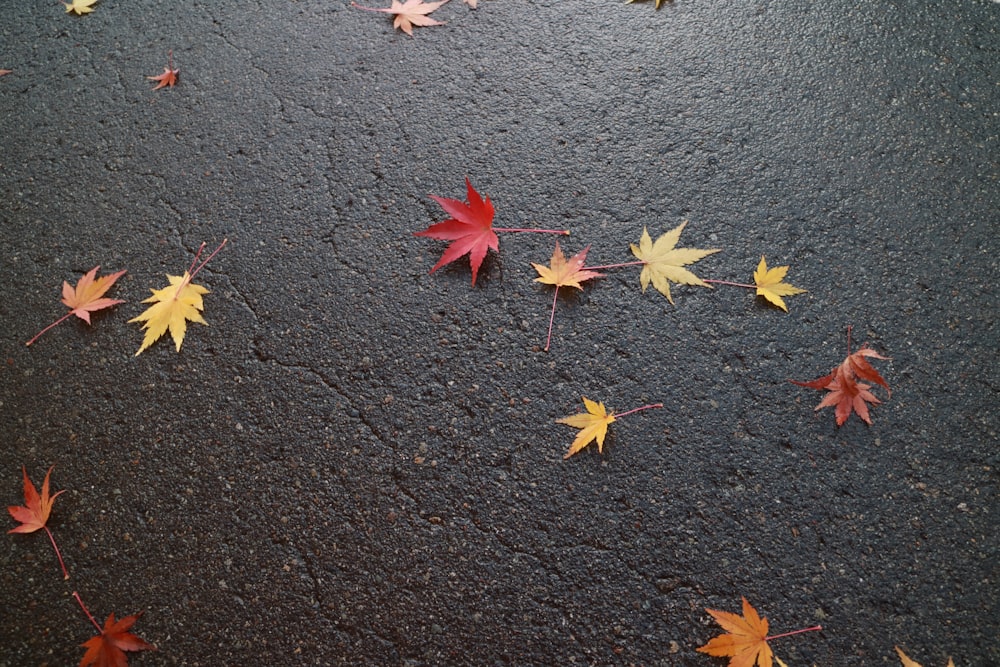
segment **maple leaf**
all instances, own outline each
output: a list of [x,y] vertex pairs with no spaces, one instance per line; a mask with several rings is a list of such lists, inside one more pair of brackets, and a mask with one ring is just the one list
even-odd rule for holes
[[[659,9],[661,4],[663,0],[656,0],[655,5],[655,9]],[[631,4],[635,2],[641,0],[627,0],[625,4]],[[668,2],[672,2],[674,0],[667,0]]]
[[[903,667],[922,667],[922,665],[911,659],[896,645],[895,649],[901,661]],[[952,658],[949,657],[946,667],[955,667]]]
[[713,249],[675,248],[681,233],[688,222],[684,221],[676,228],[660,236],[654,244],[645,227],[638,246],[631,243],[631,249],[635,257],[645,263],[639,278],[644,292],[651,282],[655,288],[667,297],[668,301],[673,304],[669,286],[670,281],[681,284],[712,287],[684,267],[721,250]]
[[352,6],[366,10],[392,14],[395,16],[393,24],[395,28],[399,29],[413,37],[412,26],[429,26],[444,25],[444,23],[430,18],[427,15],[434,11],[449,0],[425,3],[421,0],[406,0],[405,4],[396,0],[392,0],[391,6],[387,8],[371,8],[352,2]]
[[55,550],[66,580],[69,576],[62,558],[50,529],[46,525],[50,515],[54,500],[66,490],[61,490],[50,496],[50,476],[54,466],[50,466],[43,481],[41,495],[27,475],[26,468],[22,467],[23,475],[23,491],[25,499],[25,506],[9,506],[8,510],[14,520],[23,524],[8,531],[8,533],[31,533],[41,529],[46,531]]
[[582,397],[587,412],[573,415],[555,420],[557,422],[581,429],[572,443],[569,450],[564,456],[564,460],[569,458],[596,439],[598,446],[599,453],[603,453],[603,446],[608,426],[617,419],[633,413],[652,408],[659,408],[663,407],[662,403],[646,405],[616,415],[612,412],[608,413],[603,403],[592,401],[585,397]]
[[762,667],[772,667],[773,652],[767,643],[768,635],[768,622],[766,618],[761,618],[744,596],[742,602],[743,612],[742,616],[730,612],[705,609],[727,633],[713,638],[706,644],[695,650],[717,657],[730,657],[729,667],[752,667],[756,664]]
[[103,629],[98,626],[100,633],[82,644],[87,650],[80,662],[78,667],[86,667],[90,665],[96,665],[100,667],[128,667],[126,652],[149,650],[156,650],[155,646],[128,631],[143,614],[139,613],[116,620],[113,612],[106,619]]
[[12,73],[12,70],[8,69],[0,69],[0,76],[3,76]]
[[472,271],[472,284],[475,285],[479,268],[489,249],[499,250],[499,240],[492,226],[495,210],[488,196],[483,199],[466,176],[467,195],[468,203],[453,199],[430,195],[452,218],[430,226],[425,230],[413,233],[417,236],[452,241],[436,264],[431,268],[430,273],[468,254]]
[[784,301],[781,297],[805,293],[806,291],[783,281],[789,269],[789,266],[781,266],[768,269],[764,255],[762,255],[760,262],[753,275],[757,289],[756,294],[763,297],[768,301],[787,312],[788,310]]
[[63,3],[66,8],[66,13],[71,13],[75,12],[78,15],[82,15],[90,13],[94,11],[93,6],[98,0],[73,0],[69,3]]
[[877,353],[865,344],[854,353],[850,354],[850,329],[848,335],[848,354],[844,361],[829,374],[813,381],[803,382],[791,380],[796,385],[830,391],[816,407],[817,411],[826,407],[835,407],[837,426],[843,425],[853,411],[870,426],[871,422],[867,403],[880,404],[880,400],[871,393],[872,385],[857,381],[859,378],[879,385],[886,389],[891,398],[891,390],[885,379],[867,362],[866,357],[884,360],[890,359]]
[[495,232],[530,232],[568,235],[569,231],[561,230],[518,228],[492,228],[495,210],[488,196],[484,199],[474,188],[466,176],[467,196],[468,202],[430,195],[452,218],[432,225],[424,230],[413,233],[417,236],[452,241],[429,273],[468,254],[472,271],[472,285],[475,285],[479,268],[489,249],[499,251],[499,240]]
[[590,246],[588,246],[568,260],[566,260],[557,240],[550,262],[550,267],[532,263],[539,275],[534,281],[552,285],[556,288],[554,292],[548,332],[545,349],[549,349],[555,310],[559,288],[565,286],[573,287],[582,290],[581,282],[605,275],[595,271],[584,268],[585,259]]
[[43,334],[71,316],[75,315],[90,325],[90,313],[125,302],[117,299],[102,298],[105,293],[127,271],[123,270],[97,279],[96,274],[101,266],[97,266],[80,278],[75,287],[64,281],[62,290],[63,294],[62,303],[72,310],[42,330],[25,344],[29,346],[33,343]]
[[179,68],[174,69],[172,59],[172,49],[168,53],[168,66],[164,68],[164,72],[156,76],[146,76],[147,79],[159,82],[152,90],[157,90],[164,87],[173,87],[177,82],[179,72]]
[[152,295],[142,302],[154,304],[129,322],[144,322],[145,335],[142,344],[136,353],[136,357],[156,341],[169,329],[179,353],[186,331],[187,320],[207,325],[201,314],[204,308],[202,296],[210,291],[204,287],[191,282],[194,277],[226,244],[228,240],[224,240],[216,250],[196,268],[194,268],[205,245],[203,242],[189,270],[182,276],[167,275],[169,286],[158,290],[151,288]]

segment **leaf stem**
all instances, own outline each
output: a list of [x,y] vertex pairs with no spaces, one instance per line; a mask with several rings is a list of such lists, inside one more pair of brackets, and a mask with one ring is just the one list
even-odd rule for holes
[[228,242],[228,238],[225,238],[222,242],[200,265],[196,265],[201,254],[207,243],[202,242],[189,268],[186,273],[186,279],[182,280],[178,286],[178,288],[174,295],[173,299],[176,300],[183,288],[191,282],[198,272],[200,272],[210,260],[216,256]]
[[603,265],[582,267],[582,270],[594,270],[618,268],[642,265],[646,265],[645,261],[640,260],[638,261],[634,261],[622,263]]
[[657,403],[653,404],[650,404],[635,408],[622,413],[618,413],[614,415],[616,419],[641,411],[649,409],[658,408],[664,407],[662,403]]
[[752,285],[733,282],[721,280],[709,279],[703,279],[704,282],[711,283],[733,286],[751,289],[757,289],[757,285]]
[[71,310],[56,321],[46,327],[37,334],[30,340],[26,344],[26,346],[30,346],[40,337],[45,333],[59,324],[68,318],[73,315],[73,311]]
[[86,607],[77,591],[73,591],[72,594],[76,599],[83,610],[89,619],[92,623],[97,629],[99,633],[103,634],[103,630],[94,618],[90,611]]
[[847,355],[850,356],[851,352],[851,336],[853,325],[848,325],[847,330]]
[[172,59],[172,50],[171,48],[168,52],[169,69],[172,70],[174,69]]
[[555,287],[548,331],[546,343],[544,351],[549,351],[551,336],[554,320],[554,315],[557,302],[558,292],[559,287],[557,284]]
[[67,570],[62,557],[60,551],[57,546],[52,533],[48,526],[43,526],[47,533],[49,537],[58,559],[64,575],[64,580],[68,580],[70,577]]
[[820,631],[823,629],[821,625],[817,625],[811,627],[793,631],[765,637],[765,641],[769,641],[773,639],[785,637],[811,631]]
[[570,231],[568,230],[543,229],[525,228],[497,228],[495,227],[491,229],[495,232],[513,232],[536,233],[550,233],[564,235],[570,235]]

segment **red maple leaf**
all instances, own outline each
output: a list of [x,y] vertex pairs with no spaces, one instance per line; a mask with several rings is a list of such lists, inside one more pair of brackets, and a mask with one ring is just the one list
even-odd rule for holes
[[495,210],[488,196],[484,200],[466,178],[468,203],[429,194],[452,218],[432,225],[413,235],[452,241],[438,261],[430,271],[432,273],[442,266],[469,254],[472,273],[472,284],[475,285],[479,269],[489,249],[498,250],[499,239],[492,227]]
[[172,49],[168,53],[168,66],[164,68],[164,72],[156,76],[146,76],[147,79],[159,82],[152,90],[157,90],[164,87],[173,87],[177,82],[179,72],[179,68],[174,69],[172,59]]
[[568,235],[569,231],[563,230],[520,228],[492,228],[495,210],[488,196],[483,199],[466,176],[467,196],[468,202],[430,195],[452,218],[432,225],[414,235],[442,240],[452,241],[430,271],[432,273],[442,266],[455,261],[468,254],[472,271],[472,286],[476,283],[478,271],[489,249],[499,250],[499,240],[495,232],[530,232]]
[[109,615],[102,630],[98,625],[100,633],[82,644],[87,650],[80,662],[78,667],[86,667],[93,664],[99,667],[129,667],[125,651],[157,650],[155,646],[128,631],[141,615],[140,613],[122,618],[116,622],[114,612]]
[[840,365],[832,370],[830,374],[809,382],[791,381],[795,384],[811,388],[830,391],[816,407],[815,410],[835,406],[837,426],[843,425],[853,411],[869,425],[872,423],[869,415],[868,404],[881,404],[880,400],[871,393],[872,385],[857,380],[868,380],[885,388],[891,398],[891,390],[885,379],[867,362],[866,357],[884,360],[890,359],[875,352],[864,344],[854,354],[850,353],[850,328],[848,334],[848,355]]

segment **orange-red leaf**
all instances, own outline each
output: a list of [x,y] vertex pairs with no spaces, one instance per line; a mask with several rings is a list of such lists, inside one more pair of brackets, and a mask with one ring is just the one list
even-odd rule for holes
[[49,517],[54,501],[64,490],[59,491],[50,496],[49,491],[50,475],[54,465],[47,472],[43,482],[41,494],[39,494],[36,488],[27,476],[26,468],[22,468],[23,472],[23,479],[25,506],[9,506],[8,511],[14,519],[22,524],[7,532],[12,533],[31,533],[44,528]]
[[91,324],[90,313],[125,302],[118,299],[103,298],[103,296],[126,271],[122,270],[116,273],[96,278],[96,274],[101,266],[97,266],[80,278],[75,287],[64,281],[62,292],[63,296],[62,303],[71,309],[67,314],[41,331],[27,342],[29,346],[47,331],[72,315],[84,320],[87,324]]
[[857,351],[847,356],[844,361],[829,374],[810,382],[791,381],[795,384],[829,392],[814,409],[819,410],[825,407],[835,407],[837,426],[844,424],[852,412],[857,413],[860,418],[870,425],[871,421],[867,404],[876,405],[882,403],[870,390],[873,386],[857,380],[865,380],[883,386],[891,397],[891,389],[882,376],[871,365],[865,357],[884,360],[889,360],[863,344]]
[[466,177],[468,202],[430,195],[452,218],[432,225],[426,229],[413,235],[452,241],[436,264],[431,268],[430,273],[469,254],[472,273],[472,284],[475,285],[479,268],[489,249],[498,250],[498,238],[492,227],[495,211],[489,197],[482,198]]
[[157,90],[164,87],[173,87],[177,82],[179,72],[179,68],[174,69],[172,59],[172,50],[168,52],[168,66],[164,68],[164,72],[156,76],[147,76],[147,79],[158,82],[152,90]]
[[141,616],[141,612],[134,615],[128,616],[116,621],[114,613],[109,615],[100,634],[93,637],[82,644],[87,650],[80,662],[78,667],[87,667],[92,664],[101,667],[128,667],[127,657],[125,651],[155,650],[156,647],[128,631]]
[[756,664],[762,667],[772,667],[773,654],[767,642],[768,630],[767,618],[761,618],[745,598],[742,598],[743,616],[719,610],[706,609],[727,633],[713,638],[704,646],[697,648],[699,652],[718,657],[730,657],[729,667],[752,667]]
[[590,246],[588,246],[567,260],[564,255],[557,240],[555,248],[549,267],[534,263],[532,265],[540,275],[534,281],[558,287],[569,286],[583,290],[581,282],[605,275],[591,270],[584,270],[583,266]]

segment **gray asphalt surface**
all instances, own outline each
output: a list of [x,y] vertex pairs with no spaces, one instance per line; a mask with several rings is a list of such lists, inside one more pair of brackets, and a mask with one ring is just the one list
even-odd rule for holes
[[[20,505],[22,464],[37,483],[53,463],[53,489],[65,489],[49,522],[73,576],[64,583],[44,533],[0,539],[0,666],[77,665],[93,629],[70,595],[77,590],[97,617],[145,612],[134,630],[160,650],[131,656],[131,665],[725,665],[694,650],[720,632],[703,608],[738,611],[742,594],[781,632],[820,623],[825,630],[772,642],[788,665],[896,665],[895,644],[926,666],[1000,665],[997,590],[997,263],[1000,4],[985,1],[776,3],[678,0],[655,11],[652,3],[482,0],[476,12],[454,0],[433,14],[448,25],[402,35],[386,17],[329,0],[100,1],[92,16],[70,17],[55,2],[10,3],[0,14],[0,129],[0,152],[2,500]],[[534,283],[530,262],[548,262],[552,237],[506,234],[472,289],[467,262],[427,275],[446,244],[411,235],[446,216],[427,194],[463,198],[465,176],[497,206],[497,226],[566,227],[568,253],[590,244],[590,264],[624,262],[645,225],[654,237],[688,219],[681,245],[723,249],[694,266],[701,277],[747,282],[762,253],[809,294],[790,298],[788,315],[736,288],[674,287],[675,307],[624,268],[559,301],[552,351],[542,353],[552,291]],[[838,430],[831,410],[812,411],[821,394],[786,382],[822,376],[844,357],[846,327],[893,361],[876,363],[894,390],[867,426],[855,417]],[[165,339],[138,357],[140,300],[187,267],[199,243],[231,242],[202,273],[209,326],[191,325],[180,355]],[[65,322],[28,349],[23,342],[64,312],[58,288],[96,265],[129,272],[109,294],[128,302],[85,323]],[[654,401],[667,406],[614,423],[606,447],[561,460],[575,432],[553,420],[578,411],[582,394],[620,411]],[[181,76],[176,88],[153,92],[145,76],[161,73],[171,48]]]

